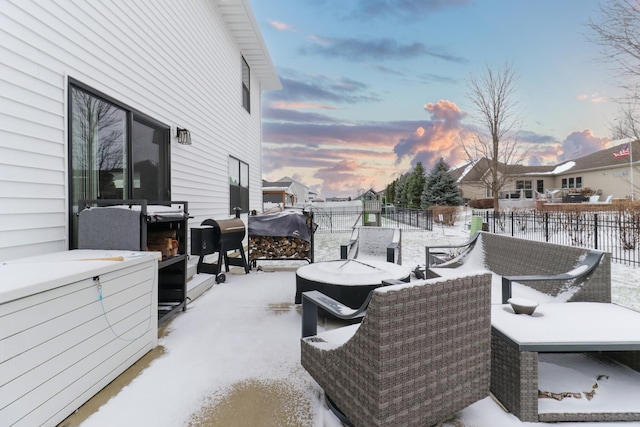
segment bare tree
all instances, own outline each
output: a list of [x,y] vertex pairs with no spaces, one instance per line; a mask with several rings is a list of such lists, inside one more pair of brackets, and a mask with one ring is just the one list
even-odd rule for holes
[[599,4],[598,10],[601,21],[597,23],[591,20],[589,25],[595,35],[590,40],[601,46],[601,53],[603,62],[613,65],[619,77],[619,86],[625,90],[627,98],[638,100],[640,91],[640,4],[637,0],[608,0]]
[[499,203],[498,194],[510,177],[513,166],[521,164],[527,154],[520,145],[517,138],[517,133],[520,123],[515,96],[517,81],[516,76],[510,64],[506,64],[496,70],[487,65],[484,75],[478,76],[471,76],[468,82],[468,95],[474,108],[472,115],[479,126],[472,134],[471,140],[461,140],[461,144],[469,161],[485,158],[488,166],[487,174],[482,178],[484,184],[491,189],[493,199],[494,211],[499,211]]
[[611,128],[612,136],[615,139],[620,139],[629,138],[635,140],[640,140],[640,124],[637,119],[638,115],[638,102],[628,102],[626,103],[620,103],[619,116],[615,121]]
[[590,21],[589,25],[594,35],[590,40],[601,46],[602,61],[612,65],[617,76],[617,84],[623,91],[623,95],[614,100],[618,101],[620,114],[612,127],[614,139],[625,138],[633,139],[629,142],[630,158],[630,169],[631,197],[633,201],[635,191],[632,146],[633,141],[640,140],[640,112],[638,107],[640,103],[640,2],[636,0],[609,0],[599,3],[598,8],[600,22]]

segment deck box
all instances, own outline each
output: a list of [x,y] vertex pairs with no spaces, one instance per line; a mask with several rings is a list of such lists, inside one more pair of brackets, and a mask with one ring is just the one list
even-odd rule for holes
[[0,263],[0,391],[0,424],[15,426],[55,426],[149,351],[157,345],[157,285],[159,252],[143,252],[92,250],[75,250],[55,253]]

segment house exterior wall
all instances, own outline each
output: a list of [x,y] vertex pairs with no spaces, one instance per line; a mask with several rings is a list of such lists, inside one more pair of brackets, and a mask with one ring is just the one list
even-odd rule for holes
[[[556,176],[556,182],[557,188],[562,188],[562,178],[571,178],[582,177],[582,188],[587,187],[601,195],[601,199],[605,199],[607,196],[612,195],[616,198],[630,198],[632,190],[631,188],[630,169],[628,164],[623,166],[611,167],[594,170],[569,172]],[[635,200],[640,196],[640,174],[638,174],[638,167],[634,165],[634,190],[633,190]]]
[[[68,219],[67,98],[68,78],[72,78],[150,117],[171,127],[171,200],[187,200],[194,224],[211,217],[229,218],[228,156],[232,155],[249,164],[251,208],[261,209],[261,82],[251,74],[251,114],[242,107],[241,63],[242,53],[214,0],[140,2],[124,0],[98,2],[3,0],[0,6],[0,26],[3,30],[0,47],[0,227],[3,237],[0,241],[0,260],[68,249]],[[192,146],[178,145],[175,136],[175,127],[190,129]]]
[[462,197],[465,199],[473,200],[487,198],[486,189],[483,183],[479,182],[464,182],[462,183],[458,183],[459,188],[462,193]]

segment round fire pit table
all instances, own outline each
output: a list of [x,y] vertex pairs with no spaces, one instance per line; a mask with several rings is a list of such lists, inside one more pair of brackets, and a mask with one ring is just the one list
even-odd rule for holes
[[295,303],[300,305],[302,293],[306,291],[317,290],[330,297],[352,308],[358,308],[363,304],[371,290],[381,286],[383,280],[401,280],[409,283],[411,270],[398,264],[381,261],[376,261],[349,259],[320,262],[302,266],[296,270],[296,288]]

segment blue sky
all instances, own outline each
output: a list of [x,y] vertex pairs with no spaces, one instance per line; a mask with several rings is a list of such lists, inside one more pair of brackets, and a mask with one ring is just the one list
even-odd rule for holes
[[251,0],[252,7],[284,89],[263,93],[263,178],[273,181],[287,175],[303,183],[323,197],[354,196],[362,189],[380,190],[421,160],[428,172],[441,156],[453,167],[467,160],[456,142],[461,131],[474,124],[467,83],[470,77],[483,75],[487,66],[498,69],[508,62],[517,75],[516,97],[522,121],[520,139],[532,152],[528,164],[555,164],[565,159],[578,157],[609,146],[610,128],[618,109],[612,99],[617,93],[614,76],[600,59],[599,47],[589,41],[589,19],[598,21],[596,0]]

